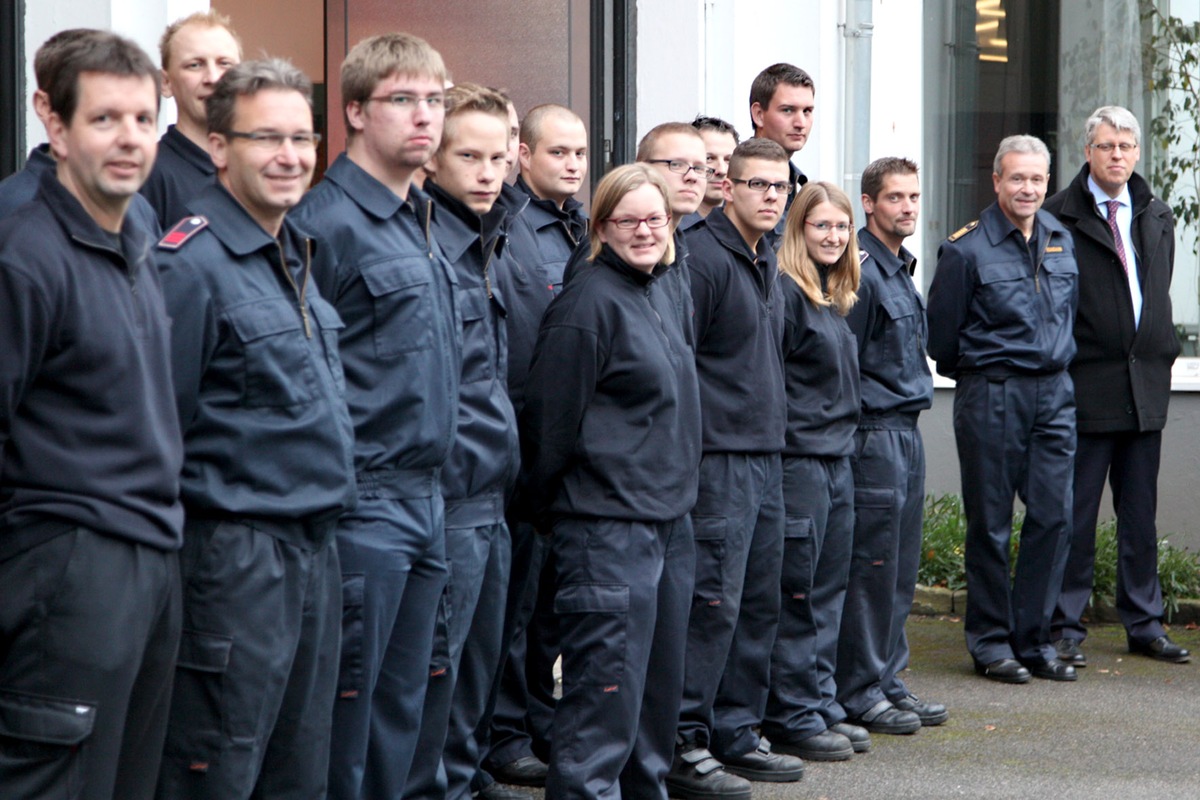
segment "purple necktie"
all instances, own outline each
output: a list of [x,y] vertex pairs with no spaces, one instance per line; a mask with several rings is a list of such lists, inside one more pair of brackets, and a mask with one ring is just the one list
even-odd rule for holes
[[1121,204],[1118,200],[1107,200],[1108,214],[1107,221],[1114,238],[1115,245],[1118,256],[1125,272],[1128,276],[1128,267],[1126,253],[1122,238],[1117,223],[1117,213],[1118,209]]

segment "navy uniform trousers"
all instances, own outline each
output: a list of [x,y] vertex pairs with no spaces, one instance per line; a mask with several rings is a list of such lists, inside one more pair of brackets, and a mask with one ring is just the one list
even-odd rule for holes
[[665,779],[673,756],[678,705],[682,696],[687,623],[695,568],[695,549],[688,515],[669,522],[643,522],[565,517],[555,523],[551,540],[557,576],[554,609],[559,616],[563,666],[563,695],[556,708],[546,797],[556,800],[666,799]]
[[503,517],[504,499],[499,493],[446,503],[446,554],[449,577],[441,598],[417,751],[404,794],[404,798],[470,798],[470,786],[481,760],[475,731],[483,717],[493,681],[501,662],[501,641],[511,555],[511,539]]
[[439,604],[447,577],[443,511],[438,471],[379,470],[358,474],[358,508],[339,519],[336,541],[342,570],[343,600],[341,660],[334,713],[329,785],[329,800],[357,800],[361,797],[398,797],[403,790],[415,754]]
[[850,567],[854,522],[854,483],[849,457],[784,457],[783,462],[783,490],[786,513],[779,626],[771,663],[771,688],[762,732],[773,738],[797,740],[814,736],[847,717],[836,699],[835,672],[842,615]]
[[[1071,528],[1073,462],[1076,444],[1073,383],[1066,370],[1057,373],[990,378],[978,373],[958,376],[953,415],[967,524],[965,559],[968,595],[965,625],[967,648],[979,664],[1013,657],[1033,665],[1056,658],[1050,639],[1050,623],[1061,587]],[[1014,493],[1026,506],[1015,576],[1010,580],[1009,551]]]
[[680,709],[678,734],[685,747],[707,747],[717,758],[740,756],[759,747],[756,729],[765,714],[770,678],[770,661],[779,619],[784,522],[781,455],[719,454],[705,454],[701,461],[698,499],[692,515],[696,544],[696,577],[688,629],[683,702]]
[[148,800],[153,796],[168,718],[175,656],[179,640],[181,599],[178,555],[77,527],[0,561],[0,765],[0,796],[7,798],[69,798],[73,800]]
[[173,700],[158,793],[159,798],[203,798],[237,800],[251,797],[311,799],[326,792],[341,618],[341,579],[332,521],[310,525],[294,520],[217,520],[191,518],[186,521],[180,564],[184,583],[184,615]]
[[836,674],[838,698],[846,713],[856,719],[885,699],[894,702],[910,693],[898,674],[907,667],[909,655],[905,626],[914,596],[920,557],[926,470],[923,440],[916,426],[917,414],[893,414],[877,418],[862,418],[856,436],[853,464],[855,518],[849,584],[843,613]]
[[1083,640],[1087,632],[1081,620],[1092,592],[1096,526],[1105,478],[1109,479],[1117,522],[1118,554],[1116,608],[1131,641],[1144,645],[1163,635],[1163,601],[1157,566],[1157,481],[1160,463],[1162,431],[1079,434],[1074,471],[1074,527],[1061,594],[1051,626],[1051,640],[1067,637]]

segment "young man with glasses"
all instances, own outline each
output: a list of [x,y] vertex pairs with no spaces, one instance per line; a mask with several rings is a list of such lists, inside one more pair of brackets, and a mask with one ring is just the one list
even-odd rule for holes
[[162,237],[157,252],[172,329],[173,377],[185,444],[181,488],[184,511],[184,625],[159,790],[162,798],[310,798],[325,795],[341,621],[341,579],[333,532],[339,515],[354,505],[353,433],[338,350],[339,315],[320,295],[312,276],[334,254],[284,215],[299,202],[311,179],[319,136],[313,132],[310,80],[284,60],[245,62],[225,73],[207,102],[209,142],[218,180],[187,202],[187,216]]
[[154,208],[163,229],[172,226],[186,214],[186,203],[201,189],[214,181],[215,169],[209,154],[205,103],[224,72],[241,61],[241,42],[227,17],[215,11],[193,13],[168,25],[160,41],[163,96],[174,99],[177,111],[177,120],[159,140],[159,154],[152,173],[140,191]]
[[778,622],[784,523],[781,456],[787,411],[782,368],[783,308],[775,255],[764,237],[782,218],[788,180],[787,154],[777,143],[761,138],[745,141],[734,151],[723,192],[725,204],[687,232],[696,360],[699,374],[703,429],[703,450],[698,501],[692,513],[696,544],[696,579],[688,628],[683,697],[675,756],[667,781],[672,798],[750,798],[750,780],[782,782],[799,780],[804,772],[800,758],[772,753],[769,742],[755,731],[763,720],[769,684],[771,654]]
[[338,339],[346,376],[348,405],[354,425],[358,507],[340,518],[336,536],[343,577],[344,629],[329,775],[330,800],[400,796],[413,763],[440,599],[447,578],[443,502],[439,474],[454,441],[462,351],[455,277],[431,231],[434,209],[428,196],[411,183],[413,175],[437,149],[443,135],[445,67],[441,55],[422,39],[402,32],[366,38],[351,49],[340,70],[348,144],[292,216],[323,236],[335,255],[337,267],[317,270],[313,278],[346,323]]

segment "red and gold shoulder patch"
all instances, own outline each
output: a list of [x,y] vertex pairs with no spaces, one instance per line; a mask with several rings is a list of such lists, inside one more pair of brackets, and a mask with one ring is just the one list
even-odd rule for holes
[[158,244],[159,249],[178,250],[197,233],[208,226],[208,220],[202,216],[189,216],[181,220],[164,235]]

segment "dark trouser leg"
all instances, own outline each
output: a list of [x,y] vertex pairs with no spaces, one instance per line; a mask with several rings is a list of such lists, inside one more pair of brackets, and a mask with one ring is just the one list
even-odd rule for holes
[[757,730],[765,714],[770,681],[770,659],[776,635],[780,610],[779,584],[782,564],[784,524],[781,457],[775,456],[750,456],[745,462],[751,477],[749,484],[750,514],[743,519],[748,537],[744,566],[738,577],[741,587],[741,601],[733,636],[713,707],[714,726],[710,750],[718,758],[744,755],[759,746]]
[[544,544],[543,562],[533,614],[525,633],[525,675],[527,694],[526,723],[533,754],[545,762],[549,759],[551,731],[556,705],[554,667],[560,653],[558,618],[553,609],[556,571],[553,553],[547,540]]
[[1012,642],[1018,658],[1028,663],[1038,663],[1054,659],[1056,654],[1050,639],[1050,624],[1061,587],[1071,534],[1072,482],[1076,442],[1074,392],[1070,376],[1065,373],[1029,379],[1036,397],[1036,412],[1025,456],[1023,480],[1019,484],[1019,494],[1026,507],[1017,565],[1012,588],[1014,624]]
[[147,800],[152,797],[165,733],[180,621],[178,556],[77,528],[0,561],[0,719],[0,786],[5,797]]
[[329,794],[331,800],[356,800],[360,797],[395,797],[403,789],[414,754],[424,696],[438,602],[446,577],[441,496],[401,500],[360,493],[357,510],[339,521],[337,541],[343,576],[343,604],[341,659],[333,721]]
[[451,707],[443,760],[447,781],[446,797],[452,800],[470,798],[471,782],[480,766],[482,757],[476,733],[485,714],[489,695],[500,667],[505,609],[511,558],[511,541],[506,523],[500,522],[493,525],[477,528],[477,536],[489,541],[480,594],[463,647]]
[[1162,594],[1158,574],[1156,514],[1157,510],[1157,480],[1159,472],[1162,432],[1156,431],[1122,436],[1114,459],[1110,478],[1117,517],[1118,557],[1118,574],[1116,604],[1122,622],[1131,639],[1139,643],[1147,643],[1165,634],[1162,625],[1164,612]]
[[1072,532],[1062,586],[1051,625],[1051,640],[1067,637],[1083,641],[1087,632],[1082,622],[1092,591],[1094,574],[1095,534],[1104,483],[1113,461],[1116,440],[1114,435],[1079,435],[1073,473],[1073,515]]
[[[558,575],[555,609],[561,617],[564,683],[563,696],[555,711],[554,736],[546,794],[556,800],[575,800],[622,797],[619,779],[639,737],[640,715],[671,714],[671,709],[643,708],[647,670],[657,629],[659,586],[664,567],[664,556],[673,526],[622,521],[565,519],[555,525],[552,542]],[[662,796],[659,789],[647,796]]]
[[834,668],[839,627],[849,567],[853,512],[853,486],[848,459],[788,458],[783,461],[783,486],[786,511],[780,621],[771,661],[771,686],[763,729],[767,735],[803,739],[821,732],[845,717],[834,697]]
[[925,492],[925,457],[922,438],[919,429],[893,432],[901,471],[897,484],[900,519],[898,528],[896,581],[891,609],[890,645],[881,681],[881,688],[888,699],[895,701],[908,695],[910,691],[898,675],[908,667],[909,651],[905,629],[908,616],[913,602],[920,562]]

